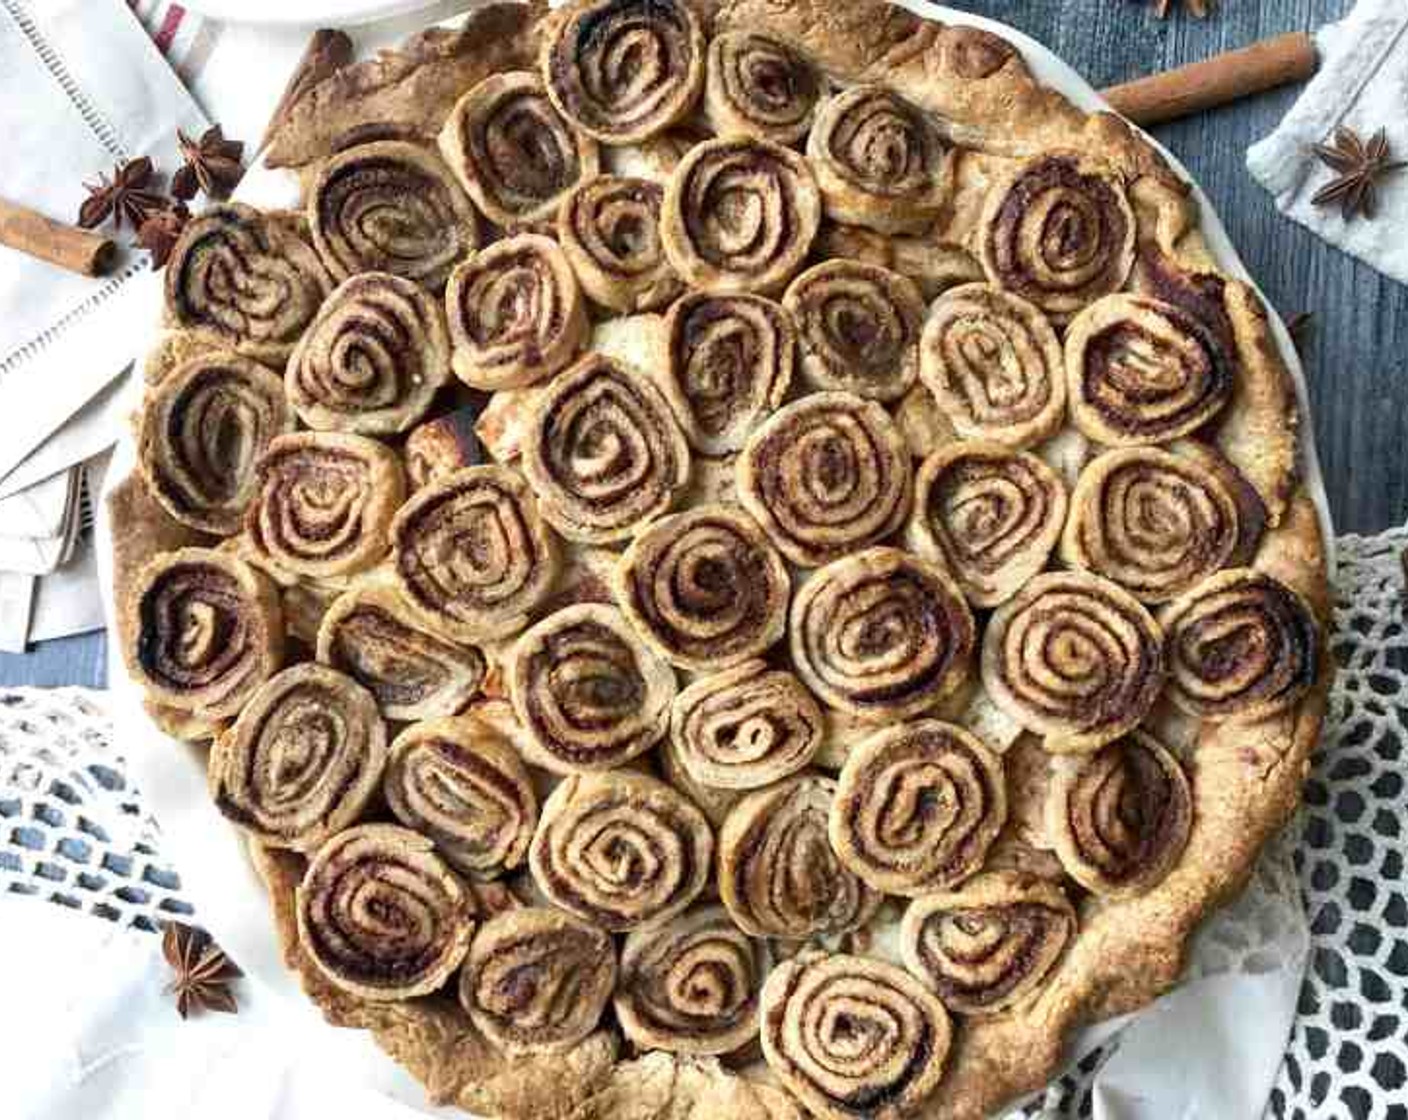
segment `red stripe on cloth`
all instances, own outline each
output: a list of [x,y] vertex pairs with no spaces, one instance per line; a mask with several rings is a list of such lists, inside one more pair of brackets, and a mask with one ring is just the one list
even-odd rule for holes
[[179,30],[182,21],[185,15],[184,9],[179,5],[173,4],[167,12],[155,37],[155,42],[159,50],[164,53],[168,51]]

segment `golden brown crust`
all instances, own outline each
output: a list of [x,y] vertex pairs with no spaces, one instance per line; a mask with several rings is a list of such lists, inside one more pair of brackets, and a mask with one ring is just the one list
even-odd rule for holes
[[703,111],[716,134],[743,134],[784,144],[797,143],[808,134],[826,80],[810,61],[785,40],[743,31],[715,35],[709,45]]

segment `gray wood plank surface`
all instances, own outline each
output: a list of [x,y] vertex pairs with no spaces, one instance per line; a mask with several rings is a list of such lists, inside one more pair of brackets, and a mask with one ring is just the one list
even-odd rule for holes
[[[1408,290],[1332,248],[1277,213],[1270,197],[1246,174],[1244,151],[1273,128],[1296,96],[1292,88],[1257,97],[1219,111],[1156,129],[1156,135],[1183,160],[1217,208],[1248,266],[1279,312],[1314,311],[1314,326],[1304,342],[1315,429],[1336,528],[1342,532],[1371,533],[1408,520]],[[1100,87],[1200,59],[1285,31],[1312,29],[1342,16],[1353,0],[1223,0],[1215,16],[1203,22],[1178,13],[1161,23],[1141,0],[972,0],[966,8],[1006,21],[1046,43]],[[91,635],[45,643],[26,656],[0,655],[0,685],[75,683],[101,687],[106,680],[103,636]]]

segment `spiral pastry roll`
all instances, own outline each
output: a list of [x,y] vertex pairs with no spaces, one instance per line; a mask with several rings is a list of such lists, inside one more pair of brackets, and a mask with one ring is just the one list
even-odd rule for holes
[[1066,873],[1091,892],[1116,899],[1142,894],[1163,880],[1177,863],[1188,841],[1194,808],[1189,783],[1178,760],[1150,735],[1136,731],[1057,771],[1047,799],[1047,829]]
[[933,119],[897,94],[879,85],[858,85],[827,100],[818,111],[807,142],[807,154],[816,172],[827,215],[835,221],[868,227],[889,235],[922,230],[936,217],[951,191],[952,171],[948,149]]
[[830,812],[829,835],[840,860],[876,891],[912,897],[951,888],[981,869],[985,855],[1007,819],[1007,801],[1001,759],[978,738],[959,727],[930,718],[890,727],[863,741],[845,761]]
[[1011,597],[1045,566],[1065,524],[1068,505],[1067,491],[1059,475],[1039,457],[989,441],[976,440],[952,442],[927,458],[918,472],[913,516],[909,526],[909,539],[917,553],[942,562],[955,577],[969,603],[976,607],[994,607]]
[[804,138],[811,127],[824,80],[812,62],[787,43],[767,35],[742,30],[720,33],[710,41],[704,99],[704,111],[714,131],[720,135],[739,134],[791,146]]
[[252,695],[230,732],[216,737],[207,765],[212,799],[221,813],[263,844],[308,852],[359,819],[380,782],[387,755],[386,730],[372,695],[349,677],[317,663],[304,663],[275,674]]
[[349,591],[334,600],[322,617],[316,639],[317,660],[350,676],[371,693],[387,719],[410,721],[454,715],[479,692],[488,671],[485,656],[477,647],[453,643],[420,626],[393,587],[370,586]]
[[424,625],[460,641],[474,642],[507,636],[524,628],[531,610],[543,601],[555,582],[559,565],[557,547],[539,513],[536,498],[520,475],[504,466],[465,468],[419,490],[398,512],[391,528],[394,575],[409,607]]
[[154,498],[180,523],[205,532],[228,536],[238,531],[256,486],[255,464],[274,437],[291,432],[296,424],[279,376],[263,366],[226,349],[203,353],[173,370],[151,393],[143,414],[138,451],[141,471]]
[[625,313],[652,310],[671,302],[683,289],[665,257],[658,224],[665,188],[647,179],[602,175],[581,184],[562,201],[557,220],[558,238],[586,295],[607,309]]
[[818,774],[803,774],[746,794],[726,817],[719,836],[718,890],[736,925],[753,936],[798,939],[848,932],[868,923],[883,899],[840,862],[827,837],[827,823],[836,783]]
[[699,671],[726,667],[762,653],[783,635],[791,584],[785,563],[753,520],[739,508],[726,505],[706,505],[653,521],[633,542],[622,557],[617,571],[618,599],[625,614],[642,638],[660,655],[681,668]]
[[1018,872],[997,871],[974,878],[958,891],[932,893],[910,903],[901,926],[901,950],[907,969],[925,981],[951,1011],[969,1016],[999,1013],[1022,1001],[1039,989],[1077,932],[1077,913],[1059,885]]
[[909,507],[911,486],[909,452],[899,428],[880,405],[846,393],[815,393],[782,408],[755,430],[742,451],[736,467],[739,499],[789,561],[803,567],[817,567],[891,534],[903,523]]
[[338,281],[366,272],[390,273],[438,293],[456,261],[479,247],[480,237],[475,210],[442,161],[417,144],[394,141],[378,141],[342,150],[323,165],[308,196],[307,215],[315,247],[329,270]]
[[349,278],[333,292],[292,354],[284,376],[289,400],[305,424],[317,430],[339,430],[369,434],[386,434],[405,431],[421,419],[438,389],[448,382],[450,373],[450,343],[439,303],[413,281],[385,273],[368,273]]
[[469,386],[491,391],[532,384],[559,370],[574,358],[586,341],[589,329],[584,301],[567,257],[554,241],[538,234],[521,234],[493,244],[455,268],[446,289],[446,306],[454,373]]
[[1033,304],[1058,323],[1064,323],[1089,304],[1122,288],[1134,264],[1137,224],[1120,176],[1104,162],[1074,153],[1038,155],[989,192],[978,230],[979,255],[990,283]]
[[403,1000],[435,991],[456,971],[466,954],[474,927],[474,903],[459,881],[434,851],[431,840],[407,829],[385,824],[366,824],[342,831],[321,847],[309,865],[295,896],[300,945],[311,961],[333,985],[360,998],[375,1001]]
[[360,436],[326,432],[307,432],[277,437],[258,464],[258,492],[248,511],[246,525],[255,554],[289,573],[322,579],[362,571],[377,563],[387,552],[389,526],[405,495],[404,474],[396,453],[379,441]]
[[226,552],[199,548],[186,548],[156,556],[138,572],[122,606],[125,661],[130,675],[142,684],[153,701],[169,708],[220,718],[235,715],[258,686],[277,670],[283,657],[283,622],[279,596],[273,584],[248,564]]
[[1304,696],[1319,674],[1320,636],[1314,615],[1300,595],[1273,577],[1248,569],[1233,569],[1216,574],[1164,608],[1159,617],[1167,633],[1171,699],[1182,709],[1201,719],[1255,721],[1285,710]]
[[1090,570],[1121,585],[1145,603],[1162,603],[1176,597],[1230,562],[1241,537],[1238,502],[1219,477],[1194,458],[1184,458],[1156,448],[1131,448],[1106,452],[1084,468],[1072,496],[1072,512],[1061,541],[1061,558],[1067,565]]
[[210,207],[187,223],[170,256],[165,273],[166,316],[174,326],[206,330],[237,351],[271,361],[286,359],[333,285],[316,252],[277,219],[243,204],[228,203]]
[[561,197],[579,183],[598,174],[600,153],[595,140],[575,130],[552,105],[537,74],[520,71],[492,74],[464,94],[455,105],[441,131],[439,141],[441,152],[476,204],[491,221],[505,229],[552,216]]
[[782,301],[797,323],[802,354],[800,369],[804,381],[817,389],[850,391],[860,396],[887,402],[899,400],[917,380],[919,368],[918,346],[925,315],[924,300],[912,280],[879,266],[851,260],[831,260],[808,269],[790,284]]
[[557,786],[543,807],[542,817],[530,848],[530,866],[535,883],[555,905],[611,931],[620,932],[667,920],[684,911],[708,883],[713,853],[713,836],[705,817],[693,804],[659,780],[638,773],[623,771],[611,774],[570,776]]
[[764,661],[751,661],[699,679],[680,692],[671,707],[670,734],[677,758],[695,781],[704,786],[737,790],[758,788],[788,776],[805,767],[818,752],[824,733],[823,717],[817,702],[797,677],[785,670],[770,670]]
[[1041,310],[1021,297],[984,284],[963,284],[946,292],[934,303],[923,330],[920,346],[920,377],[933,394],[939,407],[959,434],[970,438],[989,439],[1016,447],[1030,447],[1055,433],[1065,418],[1066,388],[1063,351],[1055,331]]
[[763,946],[735,926],[724,906],[701,906],[667,923],[633,931],[625,938],[614,1004],[623,1032],[639,1048],[702,1055],[718,1055],[737,1050],[755,1038],[758,1030],[758,1000],[765,964]]
[[960,591],[940,566],[895,548],[877,546],[826,566],[803,585],[795,598],[789,625],[792,658],[799,675],[828,706],[872,722],[906,718],[924,711],[952,692],[968,673],[975,639],[975,623]]
[[594,353],[551,381],[535,404],[523,453],[523,471],[539,497],[545,518],[566,538],[586,543],[606,543],[629,537],[642,522],[671,508],[689,480],[690,451],[666,397],[648,377],[628,371],[621,363]]
[[563,1051],[586,1038],[596,1027],[617,979],[616,950],[609,935],[598,927],[548,907],[528,907],[501,913],[483,924],[473,938],[460,978],[459,1001],[487,1039],[508,1054]]
[[1066,333],[1065,360],[1072,422],[1092,440],[1112,447],[1163,443],[1196,431],[1219,413],[1231,397],[1235,379],[1234,365],[1216,336],[1201,321],[1176,306],[1143,296],[1121,294],[1106,297],[1088,308],[1072,321]]
[[705,38],[698,20],[686,0],[575,0],[566,6],[543,49],[541,66],[548,94],[559,111],[581,130],[607,144],[624,145],[651,137],[683,118],[696,102],[704,81]]
[[867,957],[808,951],[772,970],[762,991],[762,1048],[767,1064],[812,1115],[829,1120],[897,1120],[914,1115],[944,1075],[952,1037],[951,1022],[941,1001],[921,983],[898,966]]
[[1144,720],[1166,679],[1163,629],[1130,593],[1100,577],[1080,572],[1054,572],[1034,577],[1018,595],[996,610],[985,633],[981,660],[983,685],[989,696],[1024,727],[1045,737],[1045,749],[1058,753],[1088,753],[1125,734]]
[[747,291],[772,295],[784,287],[805,259],[820,224],[821,197],[813,171],[800,154],[774,143],[734,136],[699,143],[681,160],[668,184],[662,210],[661,230],[666,254],[676,272],[693,286],[716,292]]
[[391,745],[382,786],[387,804],[399,822],[433,840],[440,855],[457,870],[475,879],[491,879],[522,864],[537,820],[537,798],[527,771],[512,745],[488,724],[475,718],[455,717],[417,722],[403,731]]
[[797,348],[796,324],[781,306],[764,297],[746,294],[718,295],[691,292],[677,301],[666,315],[666,349],[660,367],[668,371],[667,390],[691,447],[708,456],[723,456],[740,449],[753,429],[782,403],[791,384]]
[[561,609],[523,633],[512,651],[506,673],[513,706],[526,735],[522,748],[531,763],[560,774],[614,768],[647,750],[664,736],[676,687],[673,671],[638,639],[619,612],[601,603],[583,603]]

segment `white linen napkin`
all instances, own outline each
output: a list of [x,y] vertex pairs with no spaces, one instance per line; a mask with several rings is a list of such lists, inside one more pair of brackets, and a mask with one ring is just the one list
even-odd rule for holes
[[1377,218],[1346,220],[1337,206],[1315,207],[1309,200],[1334,174],[1310,153],[1309,145],[1327,140],[1339,125],[1350,126],[1366,141],[1381,128],[1385,128],[1395,158],[1408,160],[1408,114],[1404,113],[1408,74],[1408,5],[1402,0],[1361,0],[1344,20],[1319,30],[1315,39],[1323,62],[1319,72],[1275,131],[1248,150],[1248,171],[1274,195],[1279,209],[1326,240],[1401,282],[1408,283],[1408,169],[1383,177],[1377,187]]

